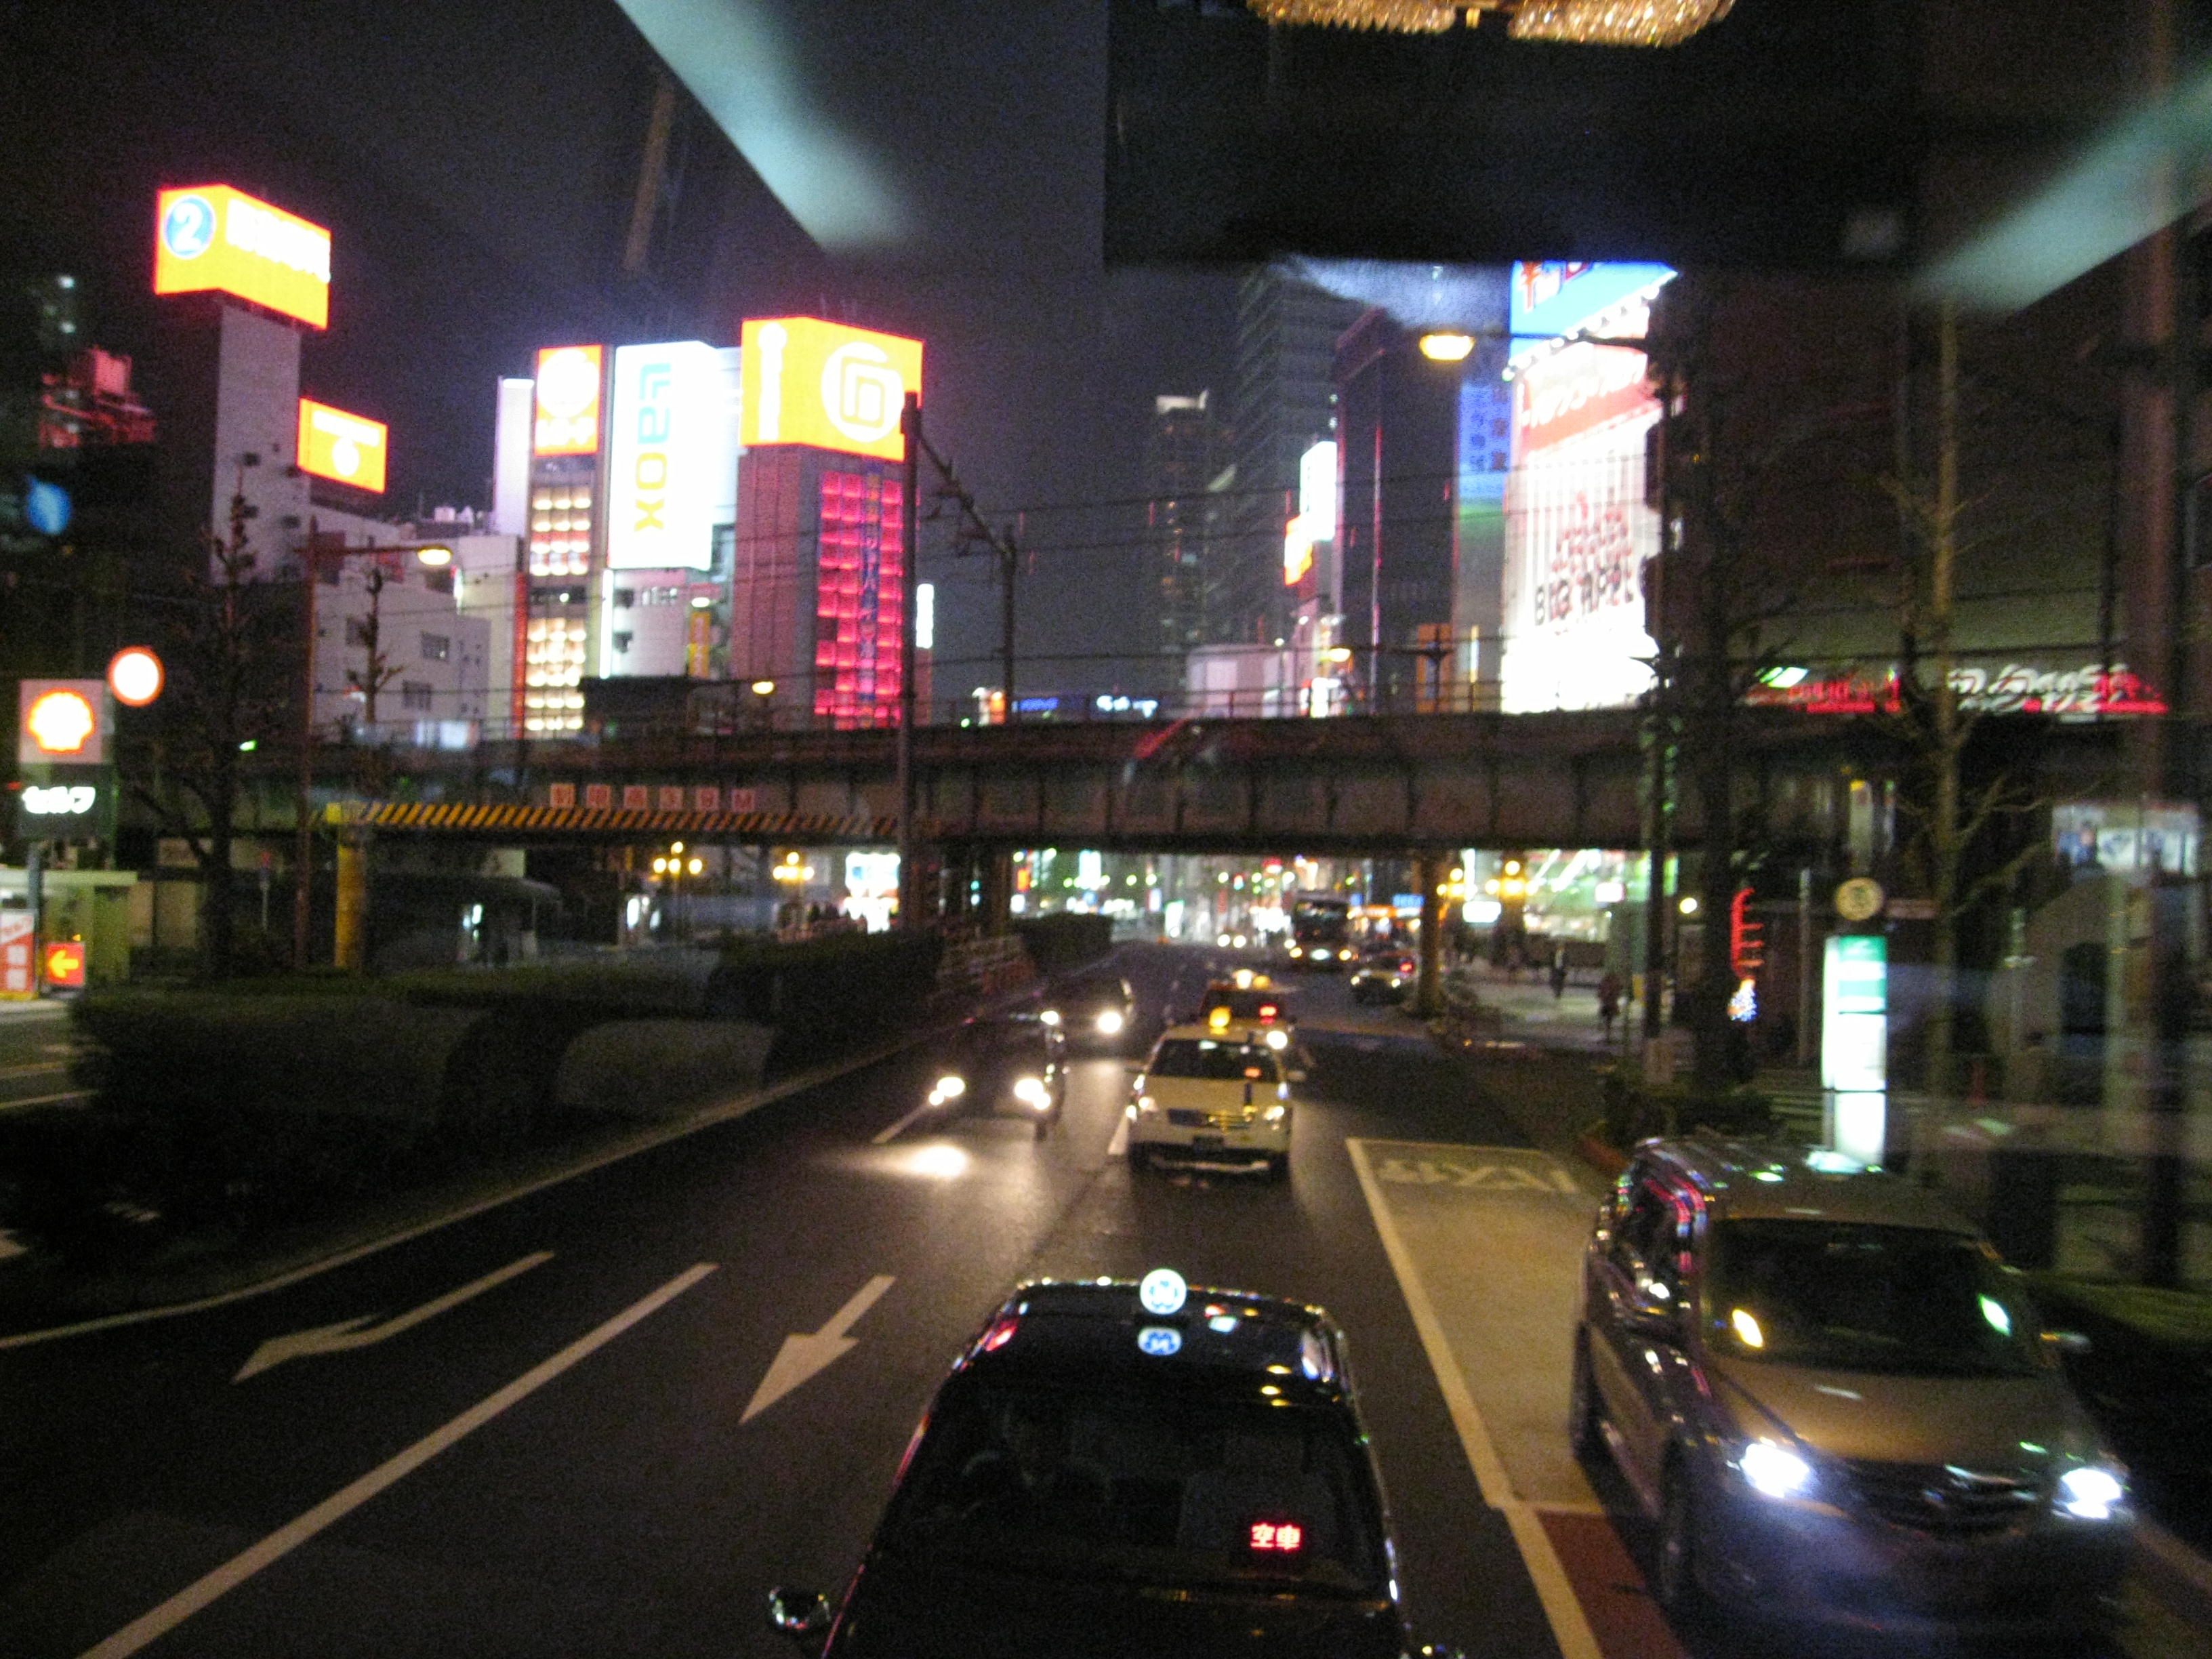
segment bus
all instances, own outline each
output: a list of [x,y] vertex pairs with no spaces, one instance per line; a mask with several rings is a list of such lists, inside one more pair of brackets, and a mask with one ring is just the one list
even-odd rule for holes
[[1350,939],[1349,902],[1342,897],[1317,894],[1299,896],[1291,905],[1290,957],[1297,965],[1334,970],[1346,965],[1354,955]]

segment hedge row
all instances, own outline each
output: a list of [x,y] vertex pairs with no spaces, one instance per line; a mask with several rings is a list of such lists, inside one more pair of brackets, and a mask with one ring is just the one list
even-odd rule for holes
[[289,975],[198,989],[113,988],[80,1000],[74,1014],[88,1042],[76,1078],[95,1097],[85,1110],[0,1120],[0,1221],[81,1262],[121,1264],[195,1234],[229,1241],[320,1215],[355,1196],[392,1190],[570,1132],[576,1112],[650,1115],[718,1089],[735,1089],[863,1047],[933,1012],[939,944],[933,937],[844,935],[800,945],[751,944],[724,952],[672,952],[489,971],[434,970],[376,976]]

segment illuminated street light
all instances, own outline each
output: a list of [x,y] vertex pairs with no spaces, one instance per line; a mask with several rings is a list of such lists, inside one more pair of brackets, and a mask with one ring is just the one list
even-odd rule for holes
[[1464,333],[1442,331],[1425,334],[1419,338],[1419,347],[1422,354],[1432,361],[1453,362],[1462,361],[1471,354],[1474,343],[1473,337]]
[[776,688],[776,683],[772,679],[764,678],[752,682],[750,689],[754,695],[764,697],[773,695]]
[[1698,908],[1698,900],[1693,896],[1685,896],[1680,900],[1678,907],[1680,913],[1684,915],[1695,915]]
[[451,548],[440,544],[421,546],[415,550],[417,562],[425,567],[435,568],[447,567],[452,563],[453,556]]

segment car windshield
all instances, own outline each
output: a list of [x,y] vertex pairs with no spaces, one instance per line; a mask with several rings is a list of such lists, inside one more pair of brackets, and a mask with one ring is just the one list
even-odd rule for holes
[[1305,1407],[1266,1410],[1242,1401],[1164,1401],[1152,1395],[1108,1396],[970,1390],[941,1401],[886,1521],[881,1547],[891,1553],[1086,1577],[1112,1577],[1180,1584],[1239,1584],[1370,1594],[1384,1573],[1378,1512],[1346,1425],[1332,1413]]
[[1257,1045],[1185,1038],[1162,1042],[1146,1070],[1152,1077],[1233,1081],[1251,1080],[1272,1085],[1279,1081],[1275,1055],[1271,1051]]
[[1798,1219],[1729,1220],[1717,1226],[1704,1294],[1705,1316],[1723,1347],[1744,1358],[1804,1366],[1928,1376],[2027,1375],[2042,1369],[2039,1318],[2014,1281],[1975,1239],[1934,1229]]

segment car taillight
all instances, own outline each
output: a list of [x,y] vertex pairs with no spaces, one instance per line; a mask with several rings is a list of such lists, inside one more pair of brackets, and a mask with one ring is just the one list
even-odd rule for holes
[[980,1352],[995,1352],[1012,1340],[1018,1328],[1019,1319],[1010,1316],[1000,1319],[991,1325],[976,1345]]

